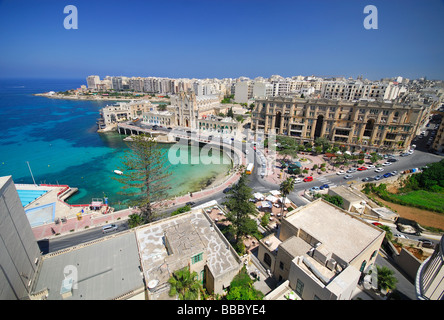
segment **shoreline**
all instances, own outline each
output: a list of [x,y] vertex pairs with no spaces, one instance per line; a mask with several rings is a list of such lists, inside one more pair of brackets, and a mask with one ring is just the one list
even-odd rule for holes
[[[64,95],[44,93],[34,93],[33,96],[37,96],[44,97],[52,99],[69,100],[75,100],[98,101],[122,101],[145,100],[152,100],[153,97],[149,95],[146,95],[138,97],[118,97],[96,96],[86,96],[68,95]],[[151,102],[165,102],[169,101],[169,99],[163,98],[156,98],[156,101]],[[165,101],[161,100],[165,99]]]

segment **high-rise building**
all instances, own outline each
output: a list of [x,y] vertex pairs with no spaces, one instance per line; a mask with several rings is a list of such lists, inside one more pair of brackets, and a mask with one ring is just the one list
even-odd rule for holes
[[36,272],[40,257],[40,251],[23,207],[11,176],[0,177],[0,300],[4,300],[27,299],[31,290],[31,282]]
[[93,89],[93,90],[97,89],[97,85],[100,84],[100,77],[97,75],[92,75],[87,77],[87,85],[88,89]]

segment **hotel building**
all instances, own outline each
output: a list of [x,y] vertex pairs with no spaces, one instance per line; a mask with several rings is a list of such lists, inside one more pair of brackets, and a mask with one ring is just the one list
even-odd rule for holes
[[351,299],[361,276],[369,272],[372,268],[385,235],[383,230],[356,217],[344,210],[322,199],[319,199],[307,205],[294,210],[284,218],[277,234],[272,234],[259,241],[258,258],[261,262],[270,272],[277,281],[287,286],[289,290],[294,290],[301,300],[347,300]]
[[323,99],[303,99],[291,97],[270,97],[256,100],[254,109],[252,113],[252,129],[266,134],[273,133],[297,138],[300,143],[313,142],[319,137],[327,137],[331,142],[350,147],[356,147],[365,150],[386,150],[404,149],[410,146],[412,140],[415,136],[428,113],[429,108],[417,102],[410,104],[402,104],[395,102],[386,102],[361,100],[356,102],[339,100]]

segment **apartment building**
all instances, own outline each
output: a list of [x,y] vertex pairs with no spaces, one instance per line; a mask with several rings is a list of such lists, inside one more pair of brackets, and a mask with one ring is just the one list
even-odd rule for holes
[[271,83],[260,81],[255,81],[253,85],[252,98],[257,99],[255,98],[268,97],[272,97],[273,95],[273,86]]
[[95,90],[100,82],[100,77],[97,75],[90,75],[92,76],[88,76],[86,80],[87,80],[87,85],[88,89],[92,89]]
[[291,97],[272,97],[255,100],[255,107],[252,113],[252,129],[262,133],[284,135],[294,137],[300,142],[314,142],[317,137],[327,137],[331,142],[350,147],[366,150],[391,150],[404,149],[410,146],[412,140],[419,131],[419,124],[423,122],[429,108],[419,102],[415,102],[408,104],[403,104],[392,102],[368,101],[362,100],[354,102],[348,101],[325,99],[303,99]]
[[394,100],[407,91],[406,87],[395,82],[365,82],[358,80],[350,80],[346,81],[334,81],[324,82],[321,91],[321,97],[328,99],[335,99],[352,101],[356,101],[361,99],[385,101],[386,100]]
[[248,101],[252,98],[253,94],[253,82],[251,81],[240,81],[236,83],[235,84],[234,101],[240,103],[248,103]]
[[333,205],[321,198],[307,205],[294,210],[284,218],[277,234],[272,234],[259,240],[258,258],[278,282],[287,282],[289,289],[293,290],[302,300],[347,300],[351,298],[361,276],[369,271],[374,264],[385,234],[383,230],[355,217],[346,211]]
[[137,92],[143,92],[144,90],[144,79],[140,77],[133,77],[129,79],[129,86],[130,90]]

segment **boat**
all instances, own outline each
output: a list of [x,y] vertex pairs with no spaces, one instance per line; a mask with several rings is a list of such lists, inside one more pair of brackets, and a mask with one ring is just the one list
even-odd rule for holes
[[122,175],[124,173],[122,171],[118,170],[114,170],[114,174],[115,173],[119,175]]

